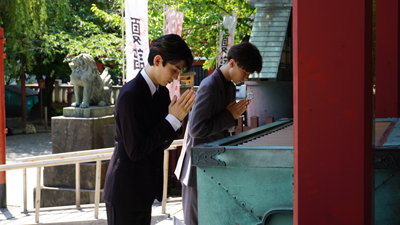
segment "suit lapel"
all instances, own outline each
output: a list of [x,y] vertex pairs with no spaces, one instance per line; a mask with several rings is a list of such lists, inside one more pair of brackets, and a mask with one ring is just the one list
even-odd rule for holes
[[223,105],[227,105],[228,103],[226,101],[226,97],[227,99],[226,94],[224,88],[223,82],[220,75],[216,69],[213,74],[212,75],[212,76],[215,80],[218,86],[220,93],[222,97],[221,101],[223,101],[222,104]]
[[143,100],[144,105],[141,107],[146,107],[150,112],[148,113],[150,113],[153,120],[157,117],[157,109],[155,104],[154,103],[153,97],[151,94],[151,92],[147,83],[143,77],[140,73],[137,75],[138,83],[139,88],[140,86],[141,91],[143,94]]

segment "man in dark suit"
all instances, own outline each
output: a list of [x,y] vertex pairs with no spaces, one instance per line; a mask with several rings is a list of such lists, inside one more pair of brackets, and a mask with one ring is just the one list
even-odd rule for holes
[[228,62],[215,70],[213,74],[204,79],[201,83],[196,94],[195,103],[189,115],[189,120],[185,134],[183,147],[176,167],[175,174],[182,184],[182,198],[184,217],[184,221],[186,225],[198,225],[197,196],[197,183],[196,168],[191,166],[191,147],[199,144],[212,142],[229,136],[229,132],[233,132],[237,123],[237,119],[245,112],[250,100],[244,99],[236,103],[236,89],[234,84],[242,83],[243,81],[248,79],[249,75],[255,71],[260,72],[262,67],[262,58],[257,48],[252,44],[248,42],[244,42],[231,47],[228,53]]
[[114,110],[116,124],[115,137],[115,149],[108,168],[104,187],[103,198],[106,204],[108,225],[143,224],[151,224],[151,207],[155,198],[161,201],[163,176],[162,170],[163,162],[163,152],[181,132],[181,122],[186,116],[193,105],[195,96],[193,90],[186,91],[178,100],[175,96],[171,102],[166,85],[178,77],[181,71],[189,71],[193,62],[193,57],[189,48],[181,37],[172,34],[163,36],[155,40],[151,45],[147,65],[138,73],[136,77],[121,88]]

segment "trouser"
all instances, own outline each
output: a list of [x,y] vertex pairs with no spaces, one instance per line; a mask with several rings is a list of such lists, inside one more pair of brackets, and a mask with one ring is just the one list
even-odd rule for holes
[[109,225],[150,225],[151,223],[151,205],[148,210],[142,211],[132,211],[119,208],[115,208],[110,205],[106,203],[107,220],[108,224]]
[[198,212],[197,203],[198,205],[197,196],[197,187],[193,187],[187,186],[182,182],[182,206],[184,215],[184,219],[185,225],[197,225],[198,223]]

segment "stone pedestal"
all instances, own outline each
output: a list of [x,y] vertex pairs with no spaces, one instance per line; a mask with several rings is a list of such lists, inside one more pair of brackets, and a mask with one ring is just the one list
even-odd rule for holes
[[[85,109],[70,107],[63,108],[64,116],[52,117],[52,154],[111,147],[114,147],[114,140],[115,122],[113,114],[112,116],[114,106],[109,106],[105,107],[90,107]],[[44,186],[41,191],[41,207],[48,207],[66,205],[75,205],[75,164],[61,166],[45,167],[43,173],[43,182]],[[85,204],[94,203],[95,176],[96,162],[90,162],[88,163],[81,163],[80,173],[81,185],[81,204]],[[104,185],[105,177],[108,166],[108,161],[103,161],[101,167],[101,190]]]
[[93,118],[105,116],[109,115],[113,115],[113,112],[114,106],[107,106],[103,107],[97,106],[92,106],[88,108],[64,107],[63,110],[63,117],[69,117],[88,118]]
[[115,121],[113,115],[99,117],[89,118],[67,117],[62,116],[56,117],[52,117],[52,153],[62,153],[82,150],[86,150],[110,147],[114,147],[114,141]]

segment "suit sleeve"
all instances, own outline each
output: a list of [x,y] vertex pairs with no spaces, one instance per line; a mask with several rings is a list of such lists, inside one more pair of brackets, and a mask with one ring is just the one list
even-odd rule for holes
[[148,127],[149,121],[151,118],[150,114],[143,105],[146,104],[140,96],[131,92],[124,92],[120,97],[119,102],[116,104],[118,117],[116,119],[117,124],[120,128],[122,143],[130,159],[134,161],[140,160],[146,157],[154,151],[160,148],[164,149],[170,145],[174,139],[178,138],[178,132],[175,132],[173,128],[165,118],[156,123],[154,127],[150,128]]
[[[234,93],[231,97],[230,102],[232,102],[236,100],[236,86],[233,84],[231,84],[230,89],[231,87],[231,92]],[[229,128],[228,127],[228,132],[233,133],[231,132],[235,132],[236,128],[238,125],[238,121],[236,118],[235,123],[235,125]]]
[[216,96],[218,95],[219,90],[214,89],[210,86],[206,85],[200,87],[196,94],[197,94],[193,108],[189,115],[190,116],[189,121],[190,121],[189,134],[194,138],[203,138],[211,136],[229,128],[236,125],[235,120],[230,112],[224,106],[221,111],[214,115],[213,116],[213,112],[221,102],[217,102]]

